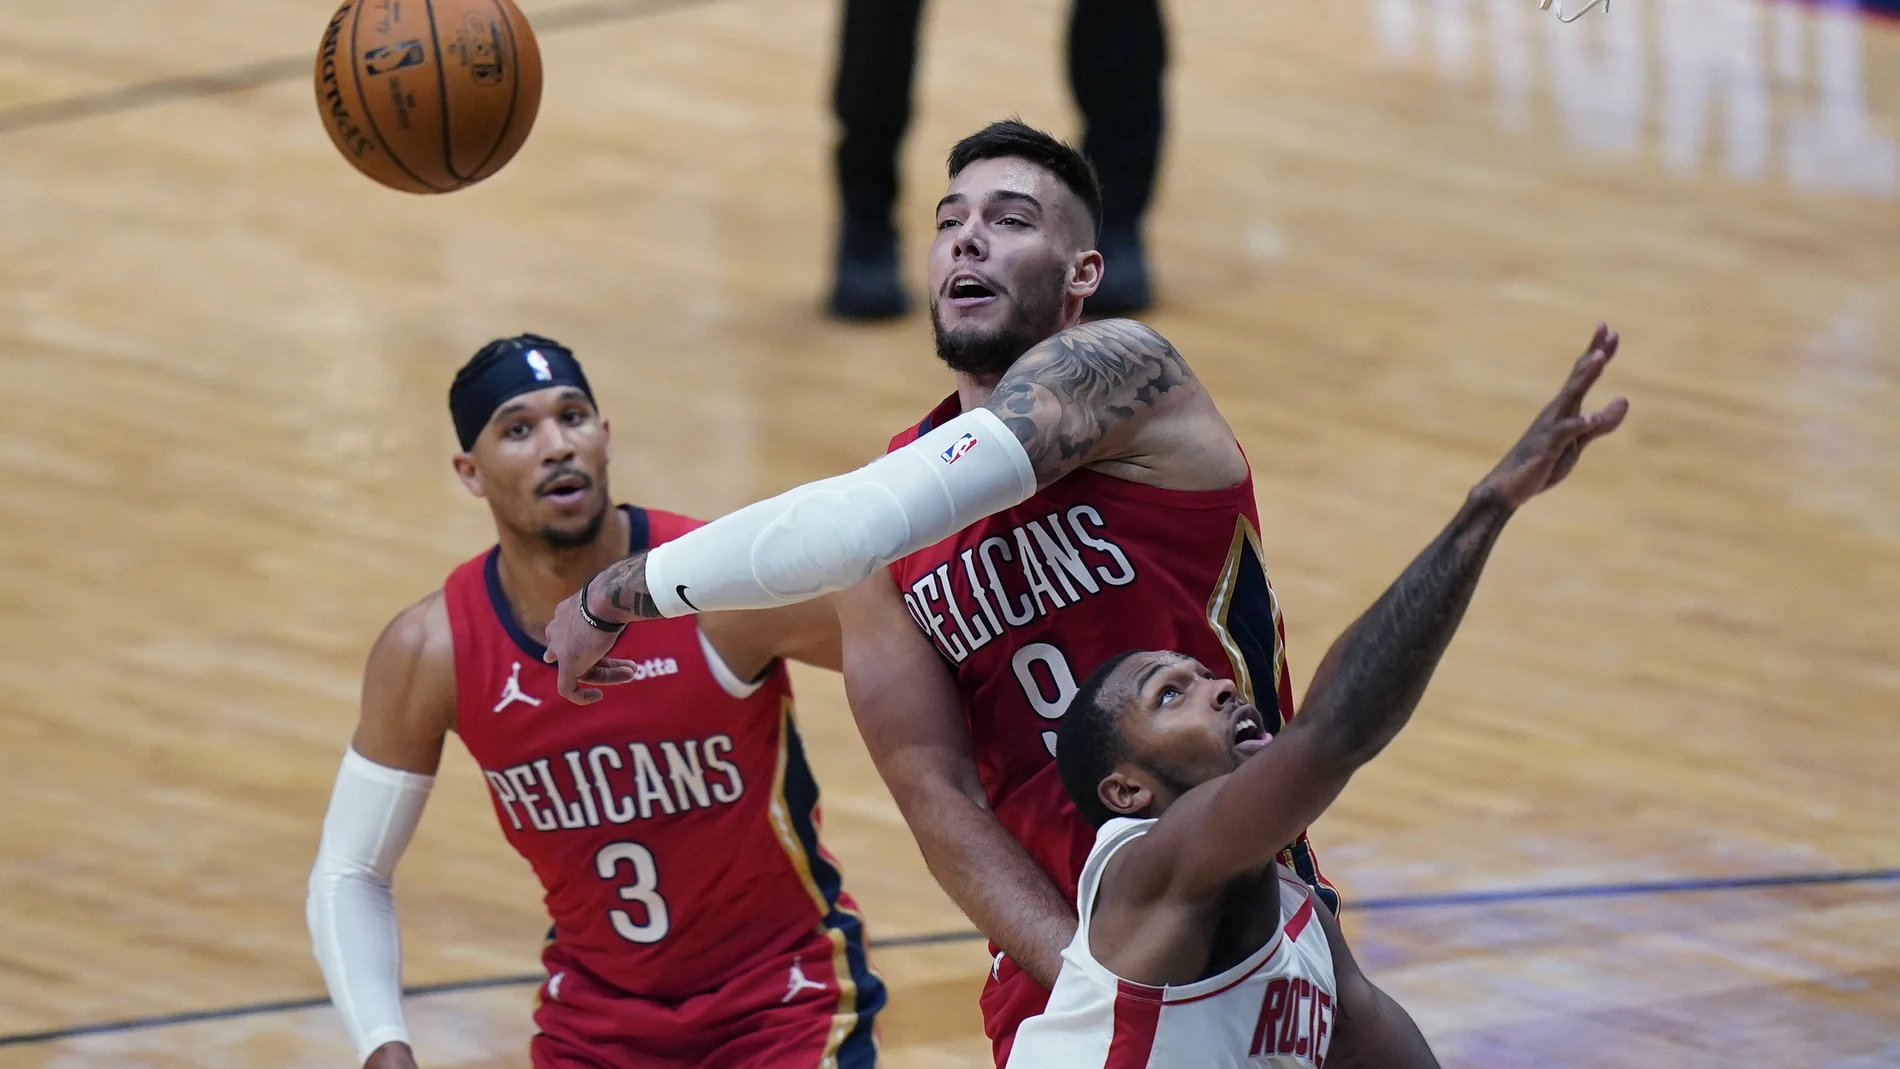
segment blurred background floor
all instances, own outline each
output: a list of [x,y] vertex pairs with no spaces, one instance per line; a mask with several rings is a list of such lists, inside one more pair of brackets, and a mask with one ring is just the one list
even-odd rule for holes
[[[1148,242],[1161,302],[1151,317],[1208,379],[1257,467],[1264,542],[1287,616],[1295,680],[1431,534],[1553,387],[1600,318],[1626,337],[1608,387],[1633,397],[1632,423],[1566,489],[1516,521],[1415,724],[1313,830],[1363,964],[1417,1016],[1450,1066],[1900,1066],[1900,613],[1900,26],[1840,4],[1627,0],[1563,27],[1526,0],[1174,3],[1169,146]],[[0,1036],[321,995],[302,920],[303,885],[369,644],[387,618],[493,539],[485,511],[453,481],[444,393],[453,370],[487,338],[532,329],[576,349],[616,430],[615,484],[622,499],[706,516],[866,460],[948,390],[921,314],[882,327],[839,327],[818,314],[832,252],[827,91],[837,14],[830,0],[527,1],[547,65],[546,101],[528,147],[498,178],[450,197],[414,198],[377,189],[336,158],[313,115],[307,61],[329,11],[289,0],[89,1],[0,12],[0,367],[7,385],[0,449]],[[476,770],[455,748],[396,885],[411,984],[529,974],[545,927],[532,875],[499,837]],[[957,136],[1006,113],[1072,133],[1057,49],[1067,7],[1056,0],[966,0],[930,6],[902,211],[906,272],[916,286],[945,150]],[[801,715],[825,796],[826,833],[880,943],[968,930],[931,880],[857,741],[835,677],[800,671]],[[351,1061],[339,1021],[323,1007],[0,1046],[0,1067],[340,1066]],[[988,1064],[973,1001],[987,961],[979,943],[956,941],[873,950],[892,990],[883,1049],[895,1069]],[[431,995],[410,1003],[425,1066],[524,1067],[531,988],[517,984]],[[1855,872],[1860,881],[1473,901],[1468,892]]]

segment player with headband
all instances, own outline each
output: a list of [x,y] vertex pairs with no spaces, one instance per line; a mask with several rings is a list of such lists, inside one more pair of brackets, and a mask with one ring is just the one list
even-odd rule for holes
[[[1095,249],[1101,194],[1087,160],[1049,135],[1012,121],[993,124],[954,147],[928,264],[937,352],[954,373],[955,391],[875,463],[741,509],[678,541],[612,565],[557,610],[548,641],[563,692],[583,701],[630,677],[631,665],[606,656],[616,628],[630,620],[717,609],[783,604],[838,589],[848,695],[867,745],[939,882],[995,945],[995,965],[983,996],[984,1020],[1000,1065],[1019,1023],[1041,1009],[1075,927],[1075,881],[1095,837],[1064,794],[1054,761],[1058,722],[1085,669],[1130,646],[1180,651],[1228,676],[1280,726],[1293,710],[1277,600],[1266,578],[1250,467],[1213,398],[1179,352],[1153,329],[1128,319],[1080,323],[1082,304],[1112,265]],[[1308,688],[1317,694],[1363,672],[1417,673],[1404,648],[1359,647],[1346,659],[1334,647]],[[1302,833],[1281,859],[1330,906],[1337,904]],[[1570,408],[1578,445],[1620,420],[1620,407],[1585,418]],[[1579,365],[1601,371],[1617,340],[1601,327]]]
[[400,947],[390,883],[430,792],[448,732],[455,731],[483,772],[503,833],[541,879],[552,923],[530,1057],[535,1069],[591,1069],[598,1066],[871,1069],[877,1059],[872,1022],[884,999],[882,983],[866,964],[863,927],[834,862],[818,843],[818,797],[794,720],[784,656],[838,667],[838,627],[829,602],[650,623],[625,631],[616,647],[640,685],[622,688],[583,714],[558,693],[540,641],[556,604],[608,561],[676,539],[698,524],[679,515],[612,503],[607,482],[609,432],[578,359],[546,337],[523,335],[488,344],[458,372],[448,398],[461,452],[452,461],[466,489],[489,504],[500,542],[456,568],[440,589],[397,615],[369,653],[360,722],[337,777],[309,885],[308,922],[325,981],[364,1063],[372,1069],[413,1069],[416,1063],[401,1006]]

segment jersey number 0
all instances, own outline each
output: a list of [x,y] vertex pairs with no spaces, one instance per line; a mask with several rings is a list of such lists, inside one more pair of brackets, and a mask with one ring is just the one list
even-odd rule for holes
[[[1072,670],[1064,654],[1058,647],[1046,642],[1033,642],[1025,645],[1016,651],[1011,660],[1012,668],[1032,709],[1044,720],[1059,721],[1079,689]],[[1056,754],[1057,731],[1043,730],[1041,736],[1050,756]]]

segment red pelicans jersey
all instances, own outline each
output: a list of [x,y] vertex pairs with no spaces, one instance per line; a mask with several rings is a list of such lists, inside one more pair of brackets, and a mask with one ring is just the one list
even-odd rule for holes
[[1314,915],[1314,892],[1285,869],[1280,869],[1280,926],[1266,944],[1220,974],[1188,984],[1158,987],[1122,980],[1095,959],[1089,947],[1089,921],[1103,871],[1115,851],[1148,831],[1155,821],[1116,819],[1105,824],[1080,880],[1078,931],[1063,956],[1062,970],[1044,1012],[1021,1025],[1008,1065],[1012,1069],[1255,1069],[1321,1069],[1325,1063],[1336,1009],[1336,987],[1329,941]]
[[[869,1017],[882,1002],[882,986],[865,962],[861,923],[835,863],[818,843],[818,795],[793,718],[790,683],[782,665],[754,683],[737,680],[702,638],[693,617],[638,623],[624,631],[612,654],[638,663],[635,681],[605,689],[603,699],[583,709],[558,696],[555,669],[515,620],[500,585],[497,548],[458,566],[444,586],[454,645],[458,732],[486,777],[502,831],[539,876],[553,921],[552,950],[629,996],[669,1002],[716,989],[757,961],[816,945],[829,961],[805,959],[803,968],[835,972],[841,1018]],[[699,522],[671,514],[628,508],[634,552],[684,534]],[[846,1023],[840,1033],[872,1056],[870,1031]],[[841,1063],[869,1062],[833,1045]]]
[[[952,668],[960,689],[981,779],[995,815],[1071,901],[1095,835],[1066,796],[1054,759],[1057,723],[1085,676],[1106,659],[1130,648],[1182,651],[1235,681],[1243,696],[1282,724],[1294,713],[1278,603],[1264,568],[1251,475],[1237,486],[1211,491],[1162,490],[1081,468],[1026,500],[898,561],[890,568],[912,616]],[[1001,1063],[1016,1023],[1040,1009],[1041,996],[1012,991],[1014,963],[1000,957],[984,997],[986,1024]],[[1335,907],[1338,896],[1321,876],[1303,833],[1281,860]],[[962,410],[954,393],[917,426],[891,439],[896,450]]]

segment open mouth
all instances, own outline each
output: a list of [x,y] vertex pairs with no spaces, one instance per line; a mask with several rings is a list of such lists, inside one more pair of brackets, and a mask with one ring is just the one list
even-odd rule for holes
[[578,504],[591,484],[591,479],[579,473],[563,473],[543,482],[537,489],[537,495],[562,505]]
[[949,303],[957,308],[970,308],[980,306],[996,299],[997,294],[995,289],[972,273],[961,273],[951,278],[946,287],[946,292]]
[[1244,754],[1251,755],[1266,747],[1271,742],[1272,737],[1261,724],[1258,712],[1251,706],[1246,706],[1232,728],[1232,739],[1234,747]]

